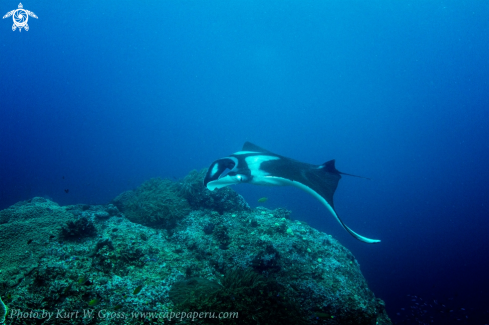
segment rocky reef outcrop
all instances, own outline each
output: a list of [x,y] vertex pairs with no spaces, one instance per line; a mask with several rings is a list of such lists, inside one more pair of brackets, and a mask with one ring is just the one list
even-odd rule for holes
[[242,197],[229,188],[210,192],[201,185],[202,172],[193,171],[180,182],[158,179],[150,180],[137,189],[121,194],[109,205],[79,205],[61,206],[42,197],[20,202],[0,212],[0,298],[9,309],[6,320],[9,324],[56,322],[66,324],[117,324],[154,323],[177,324],[391,324],[383,303],[369,289],[355,257],[332,237],[316,230],[302,222],[290,219],[290,212],[283,209],[270,210],[262,208],[251,209]]

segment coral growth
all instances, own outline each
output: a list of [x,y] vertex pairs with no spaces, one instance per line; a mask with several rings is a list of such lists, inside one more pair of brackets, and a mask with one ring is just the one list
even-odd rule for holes
[[136,190],[129,193],[123,193],[114,200],[114,204],[123,212],[128,219],[134,222],[149,226],[170,229],[174,227],[178,221],[190,212],[190,207],[186,199],[180,196],[180,190],[178,184],[166,179],[154,178],[145,182]]
[[[195,324],[328,324],[391,325],[382,301],[370,291],[354,256],[333,238],[298,221],[291,220],[289,211],[283,209],[271,210],[260,208],[250,210],[240,204],[235,210],[226,208],[236,203],[237,194],[220,197],[221,202],[202,200],[203,206],[188,202],[182,191],[192,191],[197,197],[211,199],[211,195],[195,185],[200,174],[193,171],[186,182],[193,185],[184,190],[181,183],[164,180],[150,180],[134,191],[125,192],[114,201],[114,205],[75,205],[62,207],[41,197],[19,203],[0,212],[0,295],[9,310],[9,318],[16,310],[41,311],[95,311],[93,318],[69,318],[61,320],[67,324],[97,324],[116,325],[140,323],[189,323],[193,321],[168,320],[169,313],[179,311],[236,312],[239,318],[209,318],[196,320]],[[8,319],[11,325],[23,324],[25,319],[12,317]],[[102,319],[97,312],[112,312],[114,317]],[[92,224],[98,236],[85,236]],[[220,206],[220,211],[214,210],[211,206]]]
[[86,217],[83,217],[75,221],[71,220],[69,221],[61,228],[61,237],[68,240],[79,239],[85,237],[90,237],[96,235],[96,229],[92,221],[87,219]]
[[[250,270],[233,269],[227,272],[223,277],[220,284],[205,279],[193,278],[174,283],[170,291],[170,296],[178,311],[186,311],[191,310],[197,312],[215,311],[228,312],[239,311],[238,318],[226,319],[226,324],[308,324],[306,317],[299,304],[289,296],[288,289],[271,278],[266,278]],[[207,319],[206,324],[218,324],[223,321],[219,319]]]
[[193,209],[208,209],[216,211],[221,214],[227,212],[249,211],[250,207],[244,199],[232,189],[227,187],[210,191],[204,187],[203,182],[207,169],[203,169],[199,171],[193,170],[186,176],[180,184],[180,188],[182,196],[185,197]]

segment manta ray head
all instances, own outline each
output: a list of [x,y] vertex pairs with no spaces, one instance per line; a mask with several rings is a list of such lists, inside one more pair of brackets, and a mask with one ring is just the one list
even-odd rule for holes
[[205,176],[204,181],[204,186],[211,190],[235,184],[249,182],[251,179],[251,174],[247,168],[241,168],[237,158],[233,157],[226,157],[217,160],[212,163],[209,168]]

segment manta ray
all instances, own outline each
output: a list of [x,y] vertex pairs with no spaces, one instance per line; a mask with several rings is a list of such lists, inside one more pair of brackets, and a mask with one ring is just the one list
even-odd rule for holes
[[241,183],[247,183],[256,185],[279,186],[294,186],[310,194],[321,202],[347,232],[360,241],[367,243],[377,243],[381,240],[367,238],[358,234],[349,228],[339,217],[334,208],[333,197],[339,181],[342,175],[361,177],[356,175],[349,174],[338,171],[335,167],[335,160],[331,160],[321,165],[314,165],[302,162],[273,153],[249,142],[245,142],[241,151],[215,161],[210,165],[204,179],[204,186],[211,190]]

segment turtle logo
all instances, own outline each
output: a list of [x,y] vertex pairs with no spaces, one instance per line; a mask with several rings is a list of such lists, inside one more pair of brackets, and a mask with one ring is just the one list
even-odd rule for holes
[[27,32],[29,29],[29,27],[27,23],[28,21],[28,16],[30,16],[37,19],[39,17],[32,12],[24,9],[22,3],[19,3],[18,8],[9,12],[3,16],[3,19],[13,16],[13,21],[12,30],[14,31],[18,28],[20,33],[23,27]]

